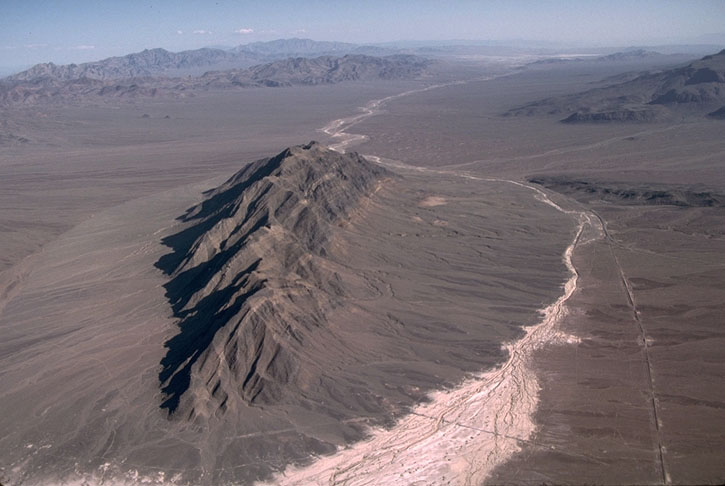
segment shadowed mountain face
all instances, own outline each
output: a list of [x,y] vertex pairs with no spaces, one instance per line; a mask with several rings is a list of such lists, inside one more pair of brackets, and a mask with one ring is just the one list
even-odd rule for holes
[[226,410],[229,402],[260,403],[274,401],[288,383],[296,380],[302,344],[308,331],[325,325],[324,313],[342,293],[334,272],[327,272],[319,260],[324,259],[330,226],[340,219],[364,196],[371,192],[387,171],[355,154],[340,155],[313,142],[308,145],[291,148],[270,159],[264,159],[249,165],[216,190],[209,193],[205,201],[190,209],[182,219],[193,224],[164,242],[174,250],[156,264],[172,277],[165,289],[179,323],[179,333],[166,342],[167,351],[159,378],[166,398],[161,407],[173,413],[180,407],[182,397],[194,381],[194,392],[184,404],[184,413],[191,417],[212,410]]
[[573,95],[545,99],[510,110],[506,115],[566,115],[562,121],[567,123],[590,122],[627,122],[636,121],[643,122],[666,120],[681,112],[686,113],[695,112],[698,116],[702,116],[725,104],[725,49],[717,54],[705,57],[684,67],[652,73],[647,73],[627,81]]
[[[413,79],[424,73],[432,61],[409,55],[394,55],[380,58],[362,55],[347,55],[342,57],[295,58],[259,65],[246,69],[207,72],[197,77],[176,78],[160,77],[131,77],[136,76],[150,76],[146,72],[135,74],[136,68],[131,69],[125,79],[107,79],[102,77],[86,76],[85,69],[76,74],[74,66],[43,65],[33,68],[36,72],[26,80],[23,76],[0,80],[0,106],[26,105],[44,102],[70,102],[98,101],[103,99],[149,97],[184,97],[212,89],[233,89],[257,87],[277,87],[301,85],[333,84],[348,81],[361,81]],[[159,56],[172,54],[164,51]]]

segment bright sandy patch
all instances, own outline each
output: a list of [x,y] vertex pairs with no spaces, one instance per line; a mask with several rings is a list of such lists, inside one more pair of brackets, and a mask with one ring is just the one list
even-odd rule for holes
[[433,207],[443,205],[447,203],[447,201],[444,197],[438,196],[429,196],[422,200],[419,204],[419,206],[424,207]]

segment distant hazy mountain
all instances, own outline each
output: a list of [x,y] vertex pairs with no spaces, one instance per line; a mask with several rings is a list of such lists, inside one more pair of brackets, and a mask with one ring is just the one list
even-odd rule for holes
[[551,98],[535,102],[510,110],[506,115],[534,115],[538,114],[559,115],[566,115],[562,121],[574,123],[580,122],[627,121],[654,121],[669,118],[686,105],[690,112],[705,114],[725,103],[725,49],[717,54],[708,56],[682,67],[658,72],[641,74],[633,79],[573,95]]
[[201,79],[207,81],[209,85],[224,86],[232,84],[245,85],[279,86],[331,84],[347,81],[361,80],[365,81],[376,80],[407,79],[419,76],[431,62],[419,57],[408,55],[394,55],[380,58],[362,55],[347,55],[342,57],[324,56],[312,59],[299,57],[257,66],[248,69],[206,73]]
[[211,70],[243,69],[254,65],[294,57],[316,57],[326,55],[364,54],[369,55],[388,55],[396,52],[390,49],[337,42],[322,42],[305,39],[282,39],[268,42],[259,42],[238,46],[229,50],[217,48],[204,48],[174,53],[161,48],[149,49],[136,53],[80,64],[58,65],[51,63],[38,64],[27,70],[6,78],[9,82],[51,79],[63,81],[85,78],[100,80],[125,79],[139,77],[158,76],[175,77],[189,75],[199,75]]
[[172,75],[177,76],[196,70],[205,69],[223,64],[232,64],[237,67],[243,64],[248,65],[258,63],[261,59],[247,53],[243,54],[237,54],[218,49],[205,48],[174,53],[163,49],[150,49],[120,57],[113,57],[98,61],[80,64],[58,65],[51,63],[38,64],[27,70],[7,78],[10,81],[27,81],[51,78],[64,81],[83,78],[102,80],[151,76]]
[[664,55],[660,53],[643,49],[636,49],[627,51],[619,52],[595,58],[597,62],[617,61],[640,60],[648,58],[657,58]]
[[8,106],[70,100],[80,102],[87,100],[103,98],[127,98],[165,96],[180,97],[192,96],[195,92],[213,89],[234,89],[250,87],[280,87],[284,86],[330,84],[348,81],[364,81],[406,79],[413,79],[424,73],[432,61],[409,55],[395,55],[381,58],[361,55],[348,55],[341,57],[324,56],[312,59],[296,58],[258,65],[250,68],[208,72],[201,76],[179,78],[157,77],[132,77],[121,79],[107,79],[84,76],[85,70],[77,71],[65,67],[53,66],[46,69],[36,68],[30,73],[0,80],[0,105]]
[[271,60],[292,57],[316,57],[326,55],[365,54],[370,55],[390,55],[396,50],[379,47],[340,42],[316,41],[309,39],[293,38],[291,39],[282,39],[265,42],[257,42],[235,47],[231,51],[237,53],[245,53],[263,57]]
[[667,64],[672,65],[677,63],[689,61],[696,56],[689,54],[676,53],[672,54],[665,54],[655,51],[643,49],[631,49],[606,55],[585,55],[566,57],[568,56],[550,58],[544,59],[531,63],[530,66],[553,64],[571,64],[594,63],[600,64],[609,63],[634,64],[642,65],[643,68],[658,65],[662,66]]

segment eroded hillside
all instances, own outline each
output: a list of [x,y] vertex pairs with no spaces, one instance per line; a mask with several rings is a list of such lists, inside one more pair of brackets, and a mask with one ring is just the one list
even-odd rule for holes
[[267,402],[279,399],[284,387],[300,386],[299,361],[306,358],[302,344],[310,330],[325,326],[325,313],[343,293],[336,272],[326,270],[325,249],[331,226],[341,219],[384,178],[391,176],[387,171],[355,154],[340,154],[313,143],[288,149],[272,158],[260,160],[244,168],[223,185],[210,193],[205,201],[190,210],[182,219],[194,225],[165,242],[176,250],[158,263],[173,276],[167,287],[168,295],[179,321],[180,333],[166,343],[168,351],[159,377],[167,398],[162,406],[172,412],[176,411],[192,380],[198,383],[184,408],[187,414],[209,413],[242,403]]

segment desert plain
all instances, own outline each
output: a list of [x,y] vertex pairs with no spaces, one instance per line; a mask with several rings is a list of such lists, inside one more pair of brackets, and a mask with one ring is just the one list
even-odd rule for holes
[[0,163],[0,325],[3,337],[0,346],[0,481],[4,484],[679,484],[723,483],[722,438],[725,434],[725,400],[722,316],[725,187],[723,121],[686,108],[655,120],[562,123],[560,113],[512,113],[516,107],[609,85],[612,78],[642,67],[639,62],[526,64],[519,58],[449,64],[425,78],[203,92],[190,98],[136,98],[4,107]]

